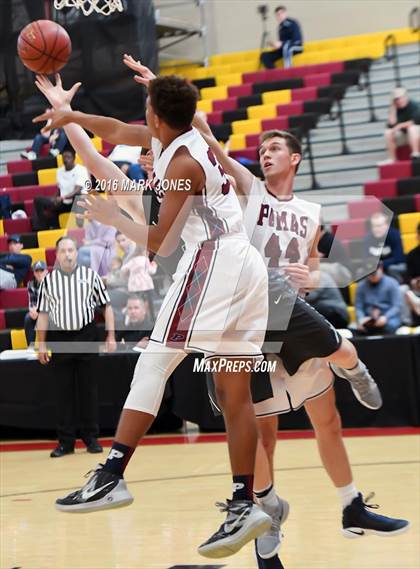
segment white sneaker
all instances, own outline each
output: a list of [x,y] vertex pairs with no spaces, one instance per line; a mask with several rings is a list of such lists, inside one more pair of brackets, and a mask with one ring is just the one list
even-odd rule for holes
[[380,161],[376,164],[378,167],[381,166],[389,165],[394,163],[395,161],[392,159],[385,159],[387,160]]
[[56,148],[52,148],[51,150],[50,148],[49,154],[53,156],[53,157],[57,157],[60,153],[60,151]]
[[35,160],[37,157],[36,153],[32,151],[22,151],[20,155],[21,157],[30,160]]
[[411,158],[414,159],[419,159],[420,157],[420,153],[418,152],[412,152],[411,154]]
[[278,504],[276,508],[269,508],[263,505],[261,505],[264,512],[271,516],[272,520],[272,524],[269,530],[257,539],[257,551],[259,556],[263,559],[267,559],[271,558],[278,553],[281,545],[281,538],[283,537],[281,533],[281,526],[286,520],[289,514],[289,506],[288,502],[278,497]]

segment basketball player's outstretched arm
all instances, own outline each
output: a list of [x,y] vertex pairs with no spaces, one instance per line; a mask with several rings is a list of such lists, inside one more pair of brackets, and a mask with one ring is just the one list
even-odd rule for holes
[[201,113],[197,112],[194,117],[193,126],[198,130],[212,150],[218,161],[222,166],[226,173],[234,178],[236,182],[236,192],[241,195],[247,196],[250,192],[254,179],[254,175],[246,168],[234,159],[229,157],[213,134],[207,122]]
[[[64,125],[64,129],[73,147],[82,160],[88,171],[92,173],[97,180],[104,180],[110,183],[110,187],[113,191],[119,206],[140,223],[145,224],[145,219],[140,188],[129,196],[128,191],[120,192],[124,184],[130,184],[130,181],[117,166],[98,152],[82,127],[73,123]],[[55,87],[46,76],[39,76],[36,81],[36,85],[54,107],[60,107],[56,110],[49,110],[45,113],[33,119],[33,123],[51,119],[54,121],[55,113],[62,113],[67,109],[71,110],[70,104],[71,98],[62,87],[60,76],[56,77]]]
[[[254,177],[249,170],[227,155],[213,134],[207,122],[200,112],[196,112],[192,125],[198,130],[212,150],[218,161],[222,166],[227,174],[231,176],[235,179],[235,190],[239,195],[247,196],[250,192]],[[131,55],[124,54],[123,63],[135,72],[134,81],[147,87],[150,81],[156,77],[147,66],[142,65],[140,61],[136,61]]]
[[[56,112],[52,120],[51,124],[45,126],[41,131],[47,130],[52,130],[55,128],[62,128],[70,123],[78,124],[101,138],[113,144],[123,144],[135,146],[142,146],[149,149],[151,145],[151,135],[147,126],[143,125],[130,125],[113,118],[88,114],[73,110],[66,105],[70,105],[72,99],[81,85],[80,81],[74,85],[66,92],[62,87],[60,75],[56,73],[56,86],[61,88],[57,92],[51,94],[52,100],[49,99]],[[36,84],[43,93],[41,86],[46,81],[50,82],[46,76],[37,76]]]
[[[179,244],[181,233],[193,204],[194,196],[201,191],[205,184],[205,176],[201,167],[190,155],[186,148],[182,147],[177,150],[165,173],[165,181],[170,187],[177,186],[178,190],[166,191],[161,206],[157,225],[149,226],[139,225],[122,214],[112,196],[105,200],[91,195],[87,196],[84,205],[87,212],[87,217],[115,227],[133,241],[162,256],[169,256],[175,251]],[[179,180],[183,181],[190,180],[189,184],[179,184]]]

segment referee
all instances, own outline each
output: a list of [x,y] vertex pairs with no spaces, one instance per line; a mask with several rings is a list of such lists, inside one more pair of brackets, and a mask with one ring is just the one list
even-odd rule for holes
[[53,368],[56,388],[58,420],[57,434],[59,444],[51,453],[50,457],[58,457],[73,453],[76,439],[76,410],[80,420],[80,435],[90,453],[98,453],[103,451],[97,440],[99,431],[98,415],[97,377],[94,367],[97,350],[97,331],[94,319],[96,306],[104,306],[105,323],[107,331],[106,348],[108,352],[115,351],[114,318],[108,294],[99,275],[91,269],[77,264],[77,246],[75,240],[64,236],[56,242],[56,255],[58,266],[45,276],[40,287],[37,308],[39,314],[37,325],[39,348],[39,360],[41,364],[48,364],[50,360],[47,343],[52,350],[51,364]]

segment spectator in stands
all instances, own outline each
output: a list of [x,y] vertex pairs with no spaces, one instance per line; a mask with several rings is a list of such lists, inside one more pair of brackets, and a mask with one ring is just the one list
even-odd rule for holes
[[397,160],[397,146],[406,144],[410,145],[412,158],[420,158],[420,105],[414,101],[409,99],[406,89],[400,87],[395,89],[393,93],[389,111],[387,127],[385,134],[385,140],[388,153],[389,159],[380,164],[392,163]]
[[420,222],[417,227],[417,232],[418,246],[409,252],[406,257],[407,265],[407,275],[408,285],[405,289],[405,298],[413,314],[412,322],[411,323],[416,326],[420,326]]
[[306,300],[336,328],[347,328],[349,321],[349,316],[346,304],[340,292],[337,288],[335,280],[327,273],[320,271],[320,277],[319,284],[317,289],[313,290],[306,296]]
[[141,180],[145,179],[145,174],[138,162],[143,148],[139,146],[116,145],[108,157],[113,162],[132,180]]
[[338,287],[348,286],[352,279],[352,267],[350,258],[342,242],[334,236],[331,232],[326,229],[324,225],[320,225],[320,237],[318,245],[318,252],[321,260],[320,268],[323,273],[328,273],[334,280]]
[[139,296],[134,294],[129,296],[126,307],[124,323],[122,329],[117,332],[117,340],[126,343],[128,342],[135,343],[137,347],[146,348],[153,327],[153,323],[149,317],[144,299]]
[[367,262],[374,261],[375,266],[379,260],[382,261],[385,273],[395,278],[401,283],[406,270],[406,266],[401,237],[399,230],[389,226],[390,220],[386,214],[378,212],[372,215],[370,219],[370,230],[366,236],[364,242],[364,250]]
[[122,251],[123,251],[122,262],[123,265],[129,261],[134,255],[136,247],[136,245],[133,240],[128,239],[125,235],[118,231],[116,233],[116,240]]
[[107,275],[110,268],[111,259],[114,255],[116,229],[112,227],[100,223],[94,220],[90,220],[87,224],[85,230],[85,237],[83,241],[83,246],[80,247],[78,253],[78,260],[79,264],[90,267],[101,276]]
[[395,279],[384,274],[381,262],[377,269],[365,279],[360,282],[357,288],[355,305],[358,330],[362,333],[371,334],[379,334],[394,333],[401,325],[402,297],[398,283]]
[[291,67],[293,53],[303,53],[303,40],[300,25],[297,20],[288,17],[286,6],[278,6],[275,10],[276,19],[279,24],[278,31],[278,41],[272,43],[273,51],[265,52],[261,54],[261,62],[267,69],[271,69],[275,67],[275,62],[280,59],[284,59],[284,67]]
[[154,301],[154,285],[152,277],[157,272],[157,265],[156,261],[150,262],[147,252],[142,246],[137,246],[131,259],[124,263],[121,269],[121,273],[128,276],[128,292],[136,294],[140,293],[144,293],[148,301],[148,307],[151,317],[154,318],[153,299]]
[[106,350],[110,352],[115,351],[114,317],[106,289],[99,275],[90,269],[77,265],[77,243],[66,235],[57,241],[56,249],[57,267],[44,277],[39,291],[37,309],[39,313],[37,327],[39,346],[38,358],[41,364],[46,365],[50,362],[53,369],[56,389],[58,424],[57,432],[59,443],[51,453],[50,457],[60,457],[74,452],[76,436],[76,399],[79,411],[81,437],[90,453],[99,453],[103,450],[97,439],[99,430],[98,421],[98,379],[95,369],[97,353],[94,347],[98,339],[98,334],[95,322],[95,308],[104,307],[105,326],[107,331]]
[[10,235],[8,239],[8,253],[0,253],[0,290],[3,289],[16,288],[24,281],[32,262],[32,258],[28,255],[20,253],[24,246],[19,235]]
[[75,163],[75,151],[71,148],[66,148],[63,152],[63,166],[57,169],[57,180],[58,192],[55,197],[36,196],[34,202],[33,229],[36,231],[59,227],[58,214],[76,210],[77,206],[73,207],[78,195],[87,188],[87,183],[91,181],[87,170],[84,166]]
[[[49,143],[50,148],[49,151],[50,155],[55,157],[62,153],[68,142],[64,129],[58,128],[51,131],[44,131],[44,133],[39,133],[35,135],[30,151],[25,151],[21,153],[21,157],[26,159],[33,160],[39,158],[43,145]],[[51,123],[51,119],[46,124],[46,128]],[[47,111],[51,109],[46,109]]]
[[38,317],[37,305],[39,289],[42,281],[48,271],[46,263],[42,261],[38,261],[33,264],[32,268],[34,277],[27,285],[29,302],[28,306],[30,311],[25,315],[24,324],[25,334],[28,346],[35,341],[35,328]]
[[128,291],[128,275],[121,272],[122,260],[119,256],[114,256],[111,261],[110,272],[103,279],[106,283],[111,302],[115,315],[117,330],[119,327],[120,321],[122,318],[122,311],[126,305],[129,294]]
[[122,265],[122,261],[121,257],[115,256],[111,259],[109,274],[102,278],[106,283],[108,289],[113,288],[122,288],[128,291],[128,277],[122,274],[121,269]]

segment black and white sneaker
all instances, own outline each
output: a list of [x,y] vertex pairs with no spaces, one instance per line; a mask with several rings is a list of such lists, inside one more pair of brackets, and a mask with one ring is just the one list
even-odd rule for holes
[[375,410],[381,408],[383,403],[381,394],[378,386],[364,363],[359,359],[357,370],[349,370],[342,368],[330,363],[330,367],[335,375],[348,381],[356,398],[361,404],[370,409]]
[[369,494],[364,502],[360,492],[357,497],[353,499],[352,503],[343,510],[343,527],[342,532],[345,538],[358,538],[369,534],[373,534],[385,537],[393,536],[403,533],[409,529],[410,525],[407,520],[392,518],[380,515],[370,511],[368,508],[375,509],[380,507],[375,504],[370,505],[366,503],[374,497],[374,493]]
[[227,518],[216,533],[211,536],[206,542],[199,546],[198,552],[205,557],[212,558],[220,558],[232,555],[239,551],[244,545],[250,541],[255,539],[270,529],[272,522],[272,518],[261,510],[262,509],[249,500],[227,500],[227,503],[216,502],[216,506],[223,512],[227,512]]
[[[71,493],[65,497],[56,499],[56,507],[59,511],[82,513],[86,513],[101,510],[126,506],[132,503],[134,499],[127,489],[124,479],[112,473],[103,470],[103,465],[100,464],[95,470],[87,483],[81,489]],[[84,476],[88,477],[92,470]]]

